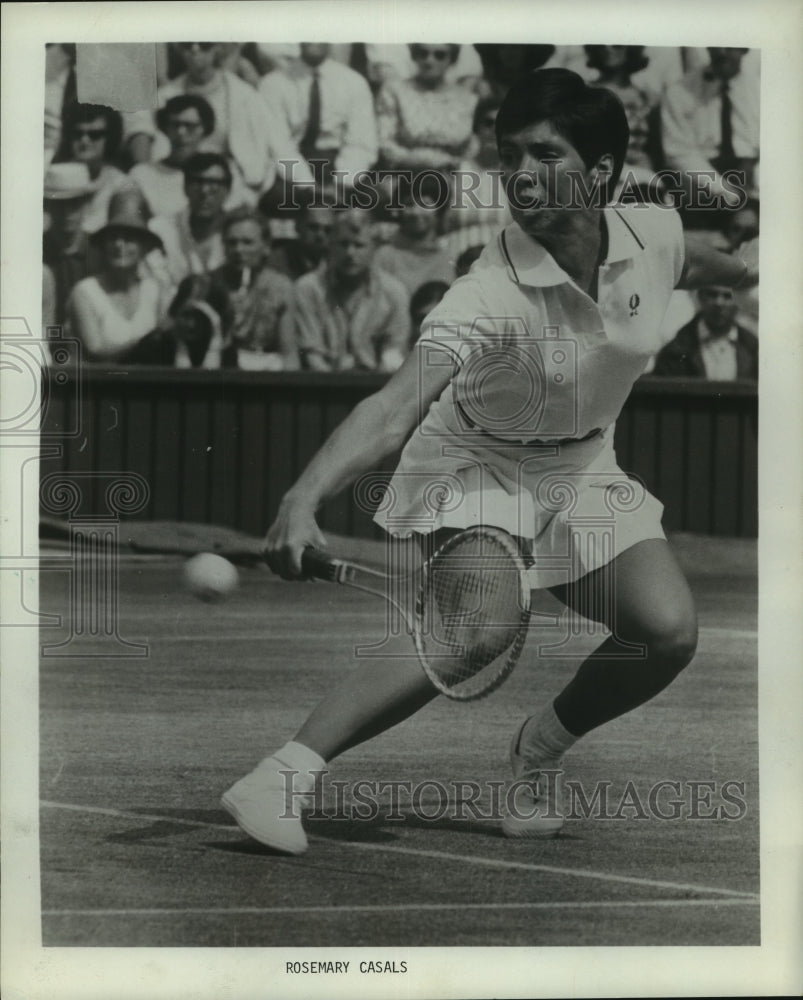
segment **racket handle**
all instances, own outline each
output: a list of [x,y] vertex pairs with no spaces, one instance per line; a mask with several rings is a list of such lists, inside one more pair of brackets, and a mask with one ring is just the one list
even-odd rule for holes
[[340,582],[344,564],[339,560],[333,559],[319,550],[309,547],[303,552],[301,560],[302,569],[306,575],[330,582]]

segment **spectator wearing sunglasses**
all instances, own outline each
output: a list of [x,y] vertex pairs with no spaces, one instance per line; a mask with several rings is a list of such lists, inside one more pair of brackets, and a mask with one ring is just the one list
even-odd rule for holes
[[[284,170],[279,161],[297,159],[298,154],[283,120],[273,118],[254,88],[234,74],[220,66],[223,53],[221,46],[211,42],[182,42],[178,47],[185,65],[185,72],[158,89],[158,99],[161,107],[174,97],[191,94],[205,99],[214,112],[214,130],[201,140],[200,151],[217,153],[231,160],[232,172],[241,176],[248,203],[255,203],[259,194],[272,186],[278,175],[283,176]],[[130,142],[136,134],[146,133],[154,137],[151,159],[161,160],[168,155],[167,140],[161,132],[157,133],[153,115],[138,113],[127,116],[126,139]]]
[[391,80],[380,89],[376,102],[381,154],[385,167],[417,170],[427,168],[448,171],[456,167],[469,147],[476,96],[458,84],[447,82],[447,71],[458,59],[461,46],[445,44],[413,44],[408,47],[417,69],[413,77],[403,80]]
[[123,171],[113,164],[119,150],[122,133],[122,121],[119,113],[107,106],[88,104],[74,104],[66,109],[61,147],[54,158],[54,163],[75,162],[85,164],[94,190],[84,212],[83,229],[91,234],[106,225],[110,200],[116,192],[133,187],[132,182]]
[[[408,44],[365,44],[365,74],[371,86],[375,90],[392,80],[407,79],[416,74],[417,68]],[[462,45],[457,58],[446,70],[446,80],[450,83],[458,83],[470,89],[476,89],[483,74],[483,67],[479,56],[474,46]]]

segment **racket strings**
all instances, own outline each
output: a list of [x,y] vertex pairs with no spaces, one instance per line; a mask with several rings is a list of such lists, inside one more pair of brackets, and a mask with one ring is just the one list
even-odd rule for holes
[[439,686],[454,691],[461,689],[465,698],[485,690],[493,676],[504,669],[508,653],[520,637],[527,621],[528,611],[521,584],[521,560],[490,537],[482,536],[464,541],[453,549],[437,554],[432,561],[423,595],[422,640],[430,674]]

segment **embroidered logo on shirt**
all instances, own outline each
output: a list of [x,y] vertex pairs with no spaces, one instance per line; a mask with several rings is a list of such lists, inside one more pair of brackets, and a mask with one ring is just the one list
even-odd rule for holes
[[639,294],[635,293],[631,295],[629,300],[630,314],[631,317],[637,315],[638,309],[640,303],[640,299]]

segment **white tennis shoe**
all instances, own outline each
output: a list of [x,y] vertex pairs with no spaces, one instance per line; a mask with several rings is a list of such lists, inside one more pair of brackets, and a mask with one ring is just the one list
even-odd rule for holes
[[508,790],[506,813],[502,821],[502,830],[505,836],[513,838],[537,838],[544,839],[556,837],[564,825],[561,785],[562,772],[558,766],[547,767],[541,762],[527,759],[526,748],[520,745],[524,721],[511,740],[510,757],[514,780]]
[[262,760],[255,769],[237,782],[222,795],[221,804],[232,816],[243,831],[261,844],[297,856],[307,851],[308,843],[301,819],[301,810],[312,804],[314,780],[310,774],[296,771],[274,756]]

